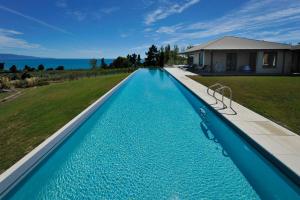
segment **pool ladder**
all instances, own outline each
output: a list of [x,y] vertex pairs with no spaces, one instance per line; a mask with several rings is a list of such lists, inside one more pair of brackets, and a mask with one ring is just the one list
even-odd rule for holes
[[[211,96],[215,99],[215,103],[211,104],[217,104],[219,100],[222,103],[223,107],[221,108],[219,108],[219,110],[228,108],[224,101],[224,94],[227,90],[229,93],[229,108],[235,113],[233,114],[237,114],[235,110],[232,107],[232,89],[228,86],[223,85],[219,83],[215,83],[207,88],[207,94]],[[221,100],[216,97],[216,93],[218,93],[222,96]],[[214,92],[212,94],[209,92],[210,90]]]

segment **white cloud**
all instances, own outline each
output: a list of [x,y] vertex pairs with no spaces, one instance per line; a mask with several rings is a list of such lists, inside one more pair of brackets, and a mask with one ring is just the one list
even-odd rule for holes
[[14,35],[22,35],[23,33],[18,31],[6,29],[1,29],[0,27],[0,34],[5,35],[3,34],[7,35],[11,35],[9,34]]
[[68,5],[67,4],[67,0],[59,0],[57,1],[56,1],[55,5],[58,7],[62,8],[66,8]]
[[155,2],[154,0],[153,0],[142,0],[140,1],[142,4],[144,9],[145,8],[152,6]]
[[121,33],[120,36],[122,38],[126,38],[130,36],[130,34],[128,33]]
[[40,45],[32,43],[27,42],[26,40],[18,38],[15,36],[22,35],[23,33],[13,30],[4,29],[0,29],[0,49],[15,48],[22,49],[26,49],[39,48],[40,46]]
[[[245,37],[249,37],[263,39],[270,39],[274,41],[284,42],[288,42],[297,40],[300,41],[300,35],[298,35],[298,40],[296,33],[299,33],[300,27],[300,1],[296,0],[252,0],[243,5],[239,10],[231,12],[228,14],[216,19],[208,21],[201,21],[189,24],[178,26],[161,27],[155,32],[158,33],[168,35],[169,41],[176,42],[187,40],[200,39],[225,35],[237,35]],[[294,37],[282,37],[290,35]],[[285,28],[290,27],[289,30]]]
[[70,10],[66,12],[68,13],[66,14],[73,16],[76,20],[81,21],[85,20],[87,16],[86,13],[76,10],[77,11]]
[[69,32],[63,29],[53,25],[47,23],[43,21],[33,17],[29,16],[17,11],[4,6],[0,5],[0,10],[3,10],[8,12],[14,14],[31,21],[39,24],[43,26],[59,32],[66,34],[70,34]]
[[153,28],[146,28],[145,27],[144,32],[149,32],[153,31]]
[[185,10],[192,6],[192,5],[196,4],[201,0],[185,0],[184,2],[180,3],[175,3],[170,5],[169,1],[167,4],[168,5],[161,6],[147,15],[145,19],[145,24],[148,25],[149,25],[156,22],[156,21],[161,20],[168,17],[168,16],[181,13]]
[[110,7],[101,9],[100,11],[105,14],[110,14],[119,10],[120,8],[121,7],[113,6],[115,7]]
[[182,28],[182,24],[176,24],[178,25],[169,26],[165,26],[161,27],[155,31],[158,33],[163,33],[168,34],[175,33],[176,31],[181,29]]
[[137,51],[147,49],[151,46],[150,44],[147,44],[143,45],[130,48],[131,51]]
[[80,22],[85,20],[88,19],[100,20],[103,16],[111,14],[119,10],[120,8],[121,7],[113,6],[115,7],[110,7],[99,9],[96,10],[96,11],[88,9],[88,8],[77,9],[73,9],[69,6],[64,7],[60,6],[65,10],[65,13]]

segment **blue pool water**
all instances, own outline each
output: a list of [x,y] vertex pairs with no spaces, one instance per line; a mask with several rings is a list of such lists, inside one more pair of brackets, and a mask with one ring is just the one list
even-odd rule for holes
[[[158,70],[141,69],[68,138],[62,145],[45,160],[6,197],[10,199],[144,199],[299,199],[300,189],[283,175],[248,144],[226,123],[186,89],[169,75],[165,72]],[[206,119],[200,117],[199,111],[200,107],[206,111]]]
[[[46,59],[42,58],[44,59],[27,59],[7,60],[0,60],[0,62],[4,62],[4,68],[8,70],[12,65],[16,65],[19,70],[22,70],[26,64],[27,66],[38,68],[38,65],[42,64],[47,68],[51,68],[49,67],[55,68],[58,66],[64,66],[65,70],[90,69],[91,67],[90,63],[90,59]],[[112,63],[113,59],[105,59],[105,63],[108,64]],[[99,59],[96,64],[100,66],[101,62]]]

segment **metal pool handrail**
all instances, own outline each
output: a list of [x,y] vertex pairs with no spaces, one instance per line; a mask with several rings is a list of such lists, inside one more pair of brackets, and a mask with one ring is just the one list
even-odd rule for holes
[[229,108],[234,112],[233,115],[236,115],[237,113],[232,107],[232,89],[228,86],[224,86],[220,88],[217,89],[221,91],[222,91],[222,101],[224,105],[224,91],[227,90],[228,90],[230,95],[229,100],[230,100],[229,104]]
[[[215,90],[216,90],[220,87],[223,87],[223,85],[219,83],[216,83],[212,85],[207,88],[207,92],[210,96],[214,97],[216,101],[215,104],[219,103],[218,102],[218,100],[215,96]],[[210,94],[209,91],[210,90],[214,91],[213,92],[213,94]],[[213,89],[214,88],[215,88],[217,89]]]
[[[220,89],[224,87],[225,86],[221,86],[223,87],[217,88],[218,89],[214,90],[213,97],[216,99],[220,101],[221,101],[221,102],[223,105],[223,107],[218,110],[225,109],[227,108],[227,106],[224,102],[224,97],[223,99],[224,95],[224,90]],[[222,93],[222,99],[220,100],[215,96],[215,94],[216,92],[220,94]]]
[[[216,83],[212,85],[207,88],[207,93],[211,96],[215,98],[216,102],[215,104],[219,103],[217,101],[219,100],[223,104],[223,108],[221,108],[218,110],[225,109],[227,108],[227,106],[224,102],[224,93],[226,90],[229,91],[229,107],[234,113],[234,115],[237,114],[235,110],[232,107],[232,89],[228,86],[223,85],[219,83]],[[222,95],[222,99],[220,100],[215,96],[215,94],[216,92]],[[213,92],[213,94],[211,94],[210,95],[209,90],[212,90]],[[215,88],[217,89],[212,89]]]
[[230,96],[229,101],[230,99],[229,106],[232,110],[232,91],[230,87],[226,86],[223,86],[221,87],[216,90],[221,91],[222,91],[222,102],[224,102],[224,91],[227,89],[229,92]]

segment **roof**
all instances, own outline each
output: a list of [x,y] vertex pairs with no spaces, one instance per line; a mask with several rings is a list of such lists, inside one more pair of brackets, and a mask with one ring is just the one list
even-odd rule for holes
[[293,49],[296,50],[300,50],[300,44],[298,45],[293,46],[292,50]]
[[253,49],[257,50],[262,49],[290,49],[293,47],[290,45],[281,43],[271,42],[260,40],[258,40],[243,38],[231,36],[225,36],[225,37],[212,41],[202,44],[195,46],[185,51],[185,53],[197,51],[202,50],[249,50]]

